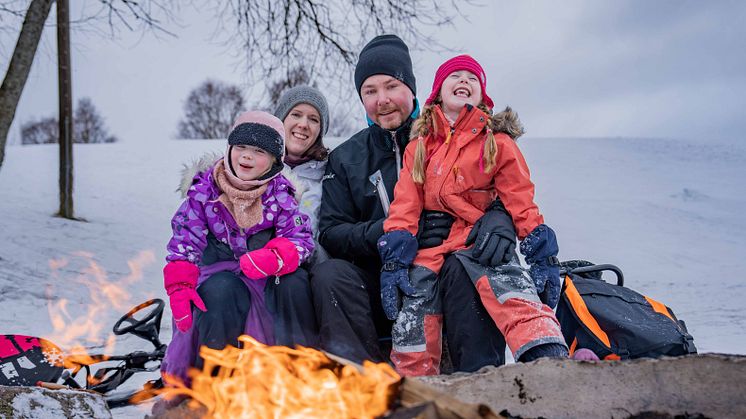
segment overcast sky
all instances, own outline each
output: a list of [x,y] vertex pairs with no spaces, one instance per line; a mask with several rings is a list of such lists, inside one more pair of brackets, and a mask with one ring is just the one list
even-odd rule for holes
[[[463,7],[469,22],[457,18],[455,26],[435,30],[434,36],[455,52],[443,53],[413,51],[420,100],[429,94],[436,66],[457,53],[469,53],[484,65],[488,80],[487,90],[497,107],[509,105],[519,112],[530,136],[553,137],[657,137],[694,139],[700,141],[746,141],[746,2],[742,1],[525,1],[518,2],[482,0],[483,7]],[[73,97],[90,96],[105,118],[110,131],[124,141],[152,141],[173,137],[187,92],[208,77],[242,85],[251,104],[253,95],[240,63],[221,45],[213,42],[215,25],[209,12],[185,8],[178,13],[182,21],[169,27],[179,38],[122,33],[116,42],[95,32],[73,32]],[[17,142],[20,122],[57,113],[57,86],[54,27],[48,27],[18,108],[10,138]],[[4,75],[12,41],[7,32],[1,34],[3,47],[0,69]],[[349,84],[350,103],[359,108],[359,126],[363,127],[362,111],[350,77]]]

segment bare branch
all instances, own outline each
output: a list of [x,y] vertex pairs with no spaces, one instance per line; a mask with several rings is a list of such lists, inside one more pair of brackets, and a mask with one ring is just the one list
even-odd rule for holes
[[[22,18],[24,16],[26,8],[18,5],[18,1],[12,1],[0,3],[0,20],[2,20],[4,15],[9,15]],[[13,7],[14,3],[17,6]]]
[[170,0],[100,0],[97,6],[85,7],[81,16],[70,21],[75,29],[84,28],[90,30],[97,30],[95,22],[105,22],[109,37],[114,38],[118,35],[121,26],[132,32],[138,31],[145,32],[150,31],[156,35],[163,34],[170,36],[177,36],[166,27],[165,22],[173,23],[178,4]]
[[184,105],[184,117],[178,124],[177,131],[177,137],[181,139],[225,139],[228,135],[234,119],[244,108],[244,100],[240,89],[236,86],[212,80],[207,80],[191,91]]
[[451,23],[462,14],[460,8],[464,1],[451,0],[439,3],[434,0],[222,0],[216,8],[219,19],[216,32],[223,44],[237,52],[247,71],[247,81],[254,86],[256,80],[263,80],[268,91],[276,81],[287,80],[294,69],[303,68],[311,81],[324,86],[327,92],[337,90],[340,96],[349,96],[349,82],[358,54],[364,43],[376,35],[384,33],[396,33],[415,50],[445,51],[447,47],[435,41],[429,33]]

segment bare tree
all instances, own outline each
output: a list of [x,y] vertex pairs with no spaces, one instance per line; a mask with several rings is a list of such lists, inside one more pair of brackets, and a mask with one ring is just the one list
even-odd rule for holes
[[[4,160],[8,132],[15,116],[15,112],[30,71],[53,0],[31,0],[25,13],[23,23],[4,78],[0,90],[0,160],[0,169]],[[93,26],[105,20],[113,36],[119,24],[131,30],[136,30],[135,25],[139,25],[138,29],[148,29],[163,33],[169,33],[162,25],[159,15],[171,18],[170,0],[100,0],[100,6],[97,10],[73,23],[81,27],[86,25]],[[0,15],[8,17],[17,17],[24,14],[15,7],[10,7],[14,2],[1,1],[0,6]]]
[[310,85],[310,78],[308,73],[303,67],[295,67],[287,72],[284,77],[282,77],[272,82],[268,83],[267,90],[269,98],[269,107],[272,108],[279,100],[282,94],[288,89],[300,85]]
[[0,87],[0,129],[0,168],[4,160],[8,132],[15,115],[15,111],[23,89],[28,77],[44,26],[51,7],[52,0],[32,0],[26,12],[22,27],[5,76]]
[[355,107],[343,102],[337,102],[336,104],[331,106],[330,126],[327,135],[335,137],[344,137],[352,134],[362,127],[355,121],[353,114]]
[[[435,0],[277,0],[273,1],[253,0],[223,0],[217,3],[209,2],[219,20],[216,31],[233,50],[240,52],[248,70],[249,80],[268,80],[287,79],[292,69],[303,68],[310,78],[327,92],[338,91],[341,98],[343,88],[347,88],[352,68],[362,44],[374,35],[388,32],[398,34],[413,47],[433,50],[446,49],[425,31],[449,24],[461,14],[459,6],[465,1],[452,0],[440,2]],[[52,0],[31,0],[18,41],[0,91],[0,164],[1,168],[9,128],[30,69]],[[135,25],[162,33],[168,33],[158,16],[171,17],[179,3],[166,0],[100,0],[99,12],[72,22],[81,28],[93,21],[106,21],[113,35],[120,23],[130,30],[136,30]],[[11,15],[20,14],[12,9],[0,7],[0,14]]]
[[274,81],[278,79],[290,79],[291,73],[302,67],[311,80],[320,82],[326,89],[348,87],[348,80],[362,44],[377,34],[396,33],[415,48],[421,47],[432,50],[446,49],[424,31],[450,24],[461,13],[459,6],[464,1],[408,0],[329,0],[282,0],[268,1],[246,0],[222,0],[215,9],[220,19],[217,33],[223,35],[223,41],[233,49],[240,51],[251,79]]
[[[98,112],[90,98],[84,97],[78,100],[75,109],[73,135],[74,143],[112,143],[117,141],[117,138],[109,134],[104,122],[104,118]],[[28,121],[21,126],[21,141],[23,145],[58,143],[59,139],[59,133],[58,118],[53,116],[35,120]]]
[[228,135],[235,117],[245,108],[243,96],[238,86],[228,84],[212,80],[207,80],[191,91],[184,105],[184,117],[178,124],[178,138],[187,139],[225,139]]
[[473,1],[399,0],[279,0],[266,2],[253,0],[223,0],[215,10],[219,17],[217,34],[222,34],[224,44],[239,52],[251,80],[264,80],[270,110],[284,90],[298,84],[308,84],[322,89],[331,105],[330,135],[340,136],[354,132],[354,107],[348,106],[353,68],[362,45],[376,35],[393,32],[401,37],[414,49],[440,51],[449,50],[425,31],[451,24],[456,17],[463,17],[459,6]]
[[74,143],[112,143],[117,141],[117,138],[109,134],[105,126],[103,117],[97,111],[90,98],[85,97],[78,100],[73,120],[74,122]]
[[58,142],[59,132],[58,119],[54,117],[48,117],[37,120],[32,120],[22,124],[20,129],[21,135],[21,141],[23,145],[40,144],[50,144]]

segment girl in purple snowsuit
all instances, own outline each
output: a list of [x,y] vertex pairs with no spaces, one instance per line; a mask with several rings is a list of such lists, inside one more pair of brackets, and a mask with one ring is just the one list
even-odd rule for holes
[[317,337],[316,324],[307,272],[298,266],[313,253],[313,239],[308,217],[300,212],[293,185],[282,175],[284,147],[284,129],[281,121],[268,113],[253,111],[239,115],[229,136],[225,156],[194,176],[184,201],[171,220],[173,235],[167,246],[169,252],[164,270],[164,284],[169,297],[175,328],[161,368],[162,373],[178,377],[188,383],[187,372],[190,367],[202,368],[202,361],[197,352],[201,345],[220,350],[227,345],[238,346],[238,336],[247,334],[266,344],[315,346]]

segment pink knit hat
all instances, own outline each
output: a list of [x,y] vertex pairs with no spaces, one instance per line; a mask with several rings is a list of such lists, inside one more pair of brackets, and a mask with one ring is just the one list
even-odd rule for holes
[[425,102],[425,105],[431,105],[438,96],[440,92],[443,83],[448,75],[456,71],[465,70],[470,72],[476,75],[480,84],[482,92],[482,100],[489,108],[493,108],[494,104],[492,100],[486,93],[486,75],[480,64],[472,57],[464,54],[452,58],[443,63],[436,72],[431,93]]
[[[262,111],[248,111],[240,114],[236,119],[228,138],[226,152],[223,161],[228,174],[232,175],[231,182],[237,187],[249,185],[256,185],[258,180],[261,184],[274,177],[281,172],[284,166],[283,160],[285,153],[285,132],[283,122],[273,115]],[[238,145],[247,145],[259,147],[274,157],[274,161],[269,171],[256,180],[244,181],[238,178],[232,165],[231,154],[233,147]]]
[[265,125],[276,130],[284,141],[285,131],[283,123],[275,116],[266,112],[260,111],[246,111],[238,115],[231,129],[231,130],[235,129],[239,125],[245,123],[257,123]]

